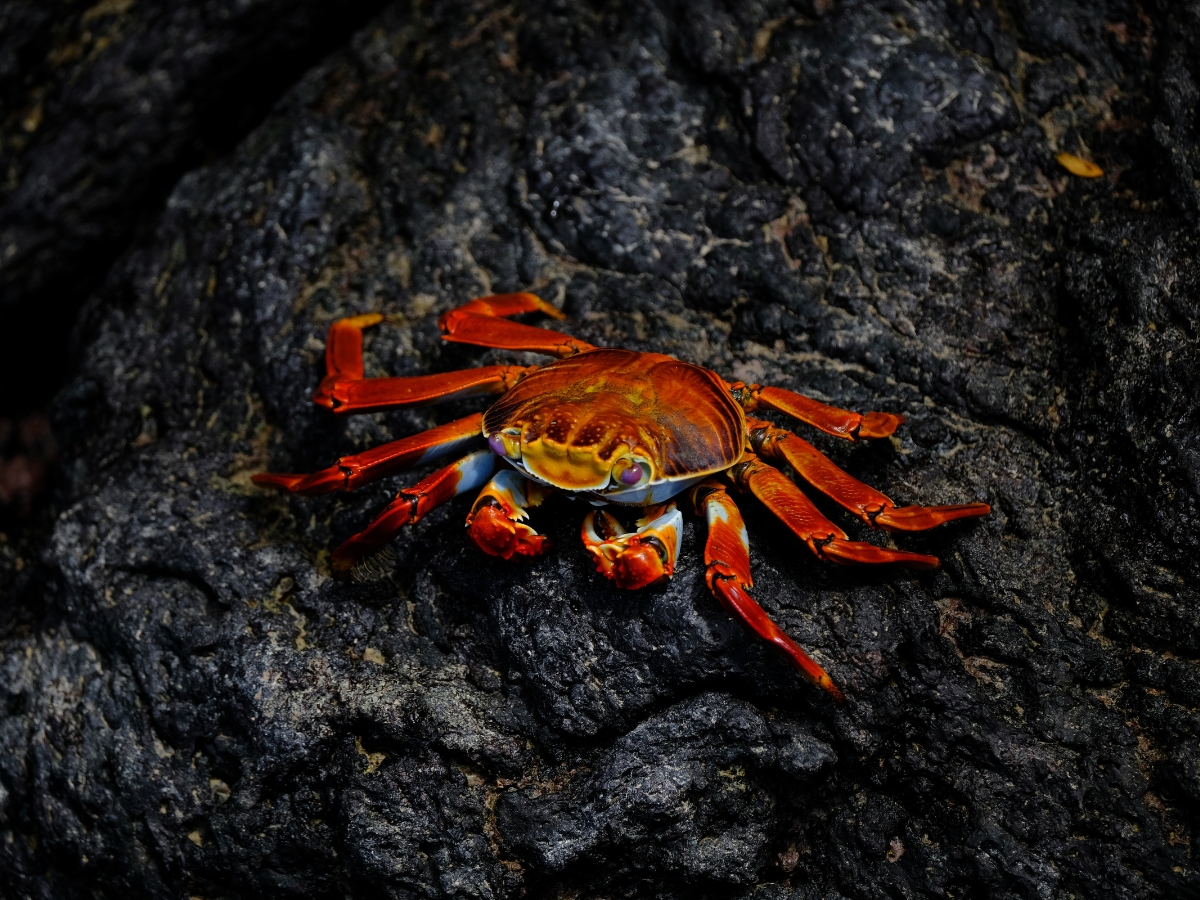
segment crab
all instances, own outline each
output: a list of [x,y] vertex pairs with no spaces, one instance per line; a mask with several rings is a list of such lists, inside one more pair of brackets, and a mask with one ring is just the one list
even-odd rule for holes
[[[845,411],[778,387],[726,381],[715,372],[663,354],[597,347],[566,334],[508,320],[522,312],[565,318],[557,308],[529,292],[476,298],[439,318],[443,340],[504,350],[543,353],[559,359],[540,366],[496,365],[417,377],[365,378],[362,358],[363,330],[385,320],[378,312],[344,318],[332,324],[326,345],[326,373],[312,399],[340,416],[499,394],[491,408],[341,460],[312,474],[259,473],[253,481],[306,496],[348,491],[418,465],[449,458],[457,459],[398,494],[370,525],[341,544],[331,556],[334,576],[344,578],[384,547],[402,529],[454,497],[480,490],[466,519],[468,537],[484,553],[507,559],[537,556],[549,550],[549,540],[528,524],[528,512],[556,490],[598,506],[583,518],[582,541],[600,573],[623,589],[641,589],[672,577],[679,557],[683,530],[679,504],[708,520],[704,558],[707,588],[736,619],[783,652],[805,677],[840,702],[844,697],[827,672],[778,626],[752,597],[748,533],[730,490],[753,494],[820,559],[843,564],[894,564],[925,571],[939,566],[938,558],[856,541],[823,514],[780,468],[784,466],[869,526],[887,531],[923,531],[947,522],[989,514],[986,502],[932,507],[902,506],[847,474],[803,438],[750,414],[769,409],[848,441],[889,437],[905,420],[899,414]],[[626,530],[605,506],[635,507],[643,511],[635,530]]]

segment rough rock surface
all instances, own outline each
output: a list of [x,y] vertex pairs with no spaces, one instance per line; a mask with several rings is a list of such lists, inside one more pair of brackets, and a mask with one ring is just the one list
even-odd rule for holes
[[296,77],[382,8],[384,0],[51,0],[0,0],[0,287],[0,380],[24,387],[0,399],[0,415],[23,403],[42,404],[59,385],[66,342],[63,331],[89,290],[101,282],[115,255],[185,171],[229,148]]
[[[117,264],[91,310],[81,371],[57,402],[65,470],[52,535],[35,566],[0,543],[6,605],[1,614],[0,882],[9,896],[737,897],[758,899],[1200,897],[1200,391],[1200,107],[1200,4],[1109,1],[645,2],[395,7],[307,77],[235,153],[182,179],[155,229]],[[482,558],[464,542],[461,501],[426,517],[356,584],[331,580],[327,553],[419,473],[349,495],[304,500],[253,488],[254,471],[317,469],[341,455],[466,413],[470,403],[336,421],[310,403],[328,324],[341,315],[382,309],[392,319],[367,339],[368,375],[425,373],[513,357],[439,343],[434,317],[473,294],[533,288],[569,313],[568,329],[593,342],[669,352],[736,377],[795,388],[839,404],[907,415],[896,439],[868,446],[813,439],[850,471],[904,502],[991,501],[991,518],[896,542],[943,558],[936,574],[839,569],[814,560],[748,500],[758,599],[845,687],[849,702],[837,707],[731,622],[702,584],[699,525],[688,520],[680,573],[666,589],[622,594],[595,575],[578,541],[579,505],[551,501],[536,520],[558,549],[524,566]],[[1098,160],[1107,177],[1085,182],[1055,165],[1059,150]]]

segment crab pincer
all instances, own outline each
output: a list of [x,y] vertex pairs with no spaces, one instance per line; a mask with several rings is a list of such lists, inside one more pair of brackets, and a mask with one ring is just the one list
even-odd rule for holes
[[547,551],[551,545],[549,538],[539,534],[523,521],[528,517],[527,509],[541,505],[546,494],[544,487],[519,476],[514,470],[507,469],[498,473],[485,487],[473,505],[467,520],[468,536],[479,549],[488,554],[508,560],[515,556],[537,556]]
[[598,571],[623,589],[637,589],[657,584],[673,575],[681,545],[683,525],[682,518],[674,503],[647,508],[635,532],[627,532],[610,513],[604,510],[591,511],[584,519],[582,537],[585,547],[596,563]]

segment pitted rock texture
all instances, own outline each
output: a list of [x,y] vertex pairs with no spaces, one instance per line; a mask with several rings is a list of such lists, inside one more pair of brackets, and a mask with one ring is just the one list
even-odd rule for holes
[[[1174,898],[1200,895],[1200,715],[1200,473],[1196,155],[1198,4],[915,2],[663,2],[397,5],[304,79],[234,154],[184,177],[153,230],[117,263],[83,326],[83,367],[56,404],[65,469],[51,538],[32,567],[0,545],[5,587],[0,734],[0,882],[16,897],[698,897],[794,900],[893,898]],[[407,375],[536,358],[441,344],[435,316],[475,295],[534,289],[569,314],[564,328],[594,343],[671,353],[738,379],[779,384],[843,406],[905,414],[894,440],[854,446],[802,431],[845,468],[903,503],[991,502],[990,518],[894,541],[943,559],[935,574],[839,568],[819,562],[748,498],[756,598],[827,667],[850,699],[837,707],[732,622],[702,584],[703,524],[688,518],[678,576],[664,589],[620,593],[595,573],[578,539],[583,505],[554,497],[533,520],[557,548],[523,565],[482,557],[465,543],[459,500],[414,525],[351,584],[331,580],[328,553],[424,470],[350,494],[306,500],[253,487],[255,471],[303,471],[480,408],[471,402],[337,420],[310,403],[331,321],[375,309],[389,317],[366,338],[367,375]],[[1060,150],[1096,159],[1107,176],[1084,182],[1055,165]]]

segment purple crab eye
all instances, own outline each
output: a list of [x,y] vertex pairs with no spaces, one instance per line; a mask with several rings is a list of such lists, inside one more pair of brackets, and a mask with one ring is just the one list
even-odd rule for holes
[[488,436],[488,444],[494,453],[503,457],[507,455],[502,437],[498,433]]
[[642,479],[644,470],[640,464],[636,463],[632,463],[619,474],[619,479],[624,485],[631,486],[636,484]]

